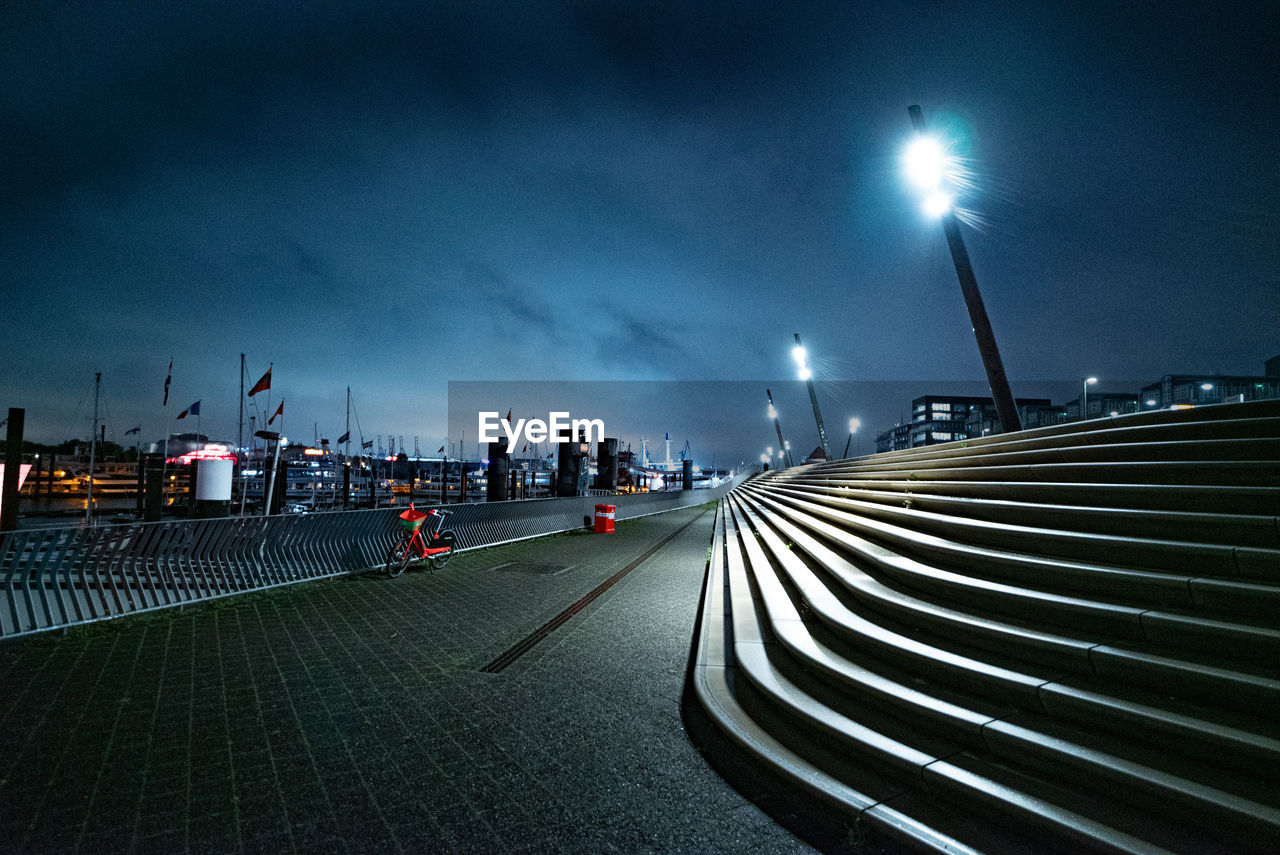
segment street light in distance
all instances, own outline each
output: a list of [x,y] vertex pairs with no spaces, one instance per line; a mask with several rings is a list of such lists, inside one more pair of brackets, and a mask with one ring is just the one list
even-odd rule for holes
[[945,183],[955,184],[957,179],[954,161],[935,138],[928,134],[922,110],[917,104],[907,108],[917,136],[906,151],[904,158],[908,179],[927,194],[925,200],[926,213],[941,220],[1001,425],[1005,433],[1021,430],[1021,422],[1004,369],[991,325],[961,233],[958,219],[950,195],[944,188]]
[[807,384],[807,388],[813,409],[817,426],[821,448],[827,460],[831,460],[832,456],[818,402],[813,379],[813,374],[808,362],[808,356],[806,348],[802,345],[799,334],[795,332],[794,337],[796,344],[792,351],[792,355],[798,365],[798,378]]
[[1088,386],[1092,384],[1097,384],[1099,380],[1095,377],[1090,377],[1086,378],[1082,378],[1082,386],[1083,390],[1081,408],[1081,421],[1087,420],[1088,416],[1087,404]]
[[843,456],[846,460],[848,458],[849,448],[854,435],[857,431],[861,424],[860,418],[855,417],[850,419],[849,424],[849,434]]

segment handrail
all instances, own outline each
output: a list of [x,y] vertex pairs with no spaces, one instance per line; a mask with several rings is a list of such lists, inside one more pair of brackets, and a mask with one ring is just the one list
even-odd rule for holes
[[[399,507],[293,515],[244,517],[19,530],[0,534],[0,639],[8,638],[310,580],[359,572],[380,564],[397,536]],[[458,552],[578,529],[590,523],[599,495],[449,506],[449,527],[455,531]],[[620,521],[718,500],[756,471],[752,467],[719,488],[617,495],[610,498]]]

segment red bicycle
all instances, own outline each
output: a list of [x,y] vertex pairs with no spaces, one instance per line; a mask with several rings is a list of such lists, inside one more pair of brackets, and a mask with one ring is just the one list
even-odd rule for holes
[[455,533],[451,530],[443,529],[444,517],[452,512],[435,509],[425,512],[416,511],[412,503],[408,509],[399,515],[401,530],[400,538],[391,548],[387,556],[386,570],[389,577],[394,578],[402,574],[412,560],[425,558],[430,571],[445,565],[451,556],[455,542]]

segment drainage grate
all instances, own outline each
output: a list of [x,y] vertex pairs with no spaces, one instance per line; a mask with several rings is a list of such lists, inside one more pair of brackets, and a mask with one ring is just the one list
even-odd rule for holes
[[607,590],[707,513],[703,511],[649,549],[635,560],[526,637],[479,670],[488,673],[498,673],[527,652],[557,628]]
[[537,563],[512,562],[507,564],[497,566],[491,569],[506,572],[516,572],[534,575],[555,576],[564,573],[574,565],[545,564]]

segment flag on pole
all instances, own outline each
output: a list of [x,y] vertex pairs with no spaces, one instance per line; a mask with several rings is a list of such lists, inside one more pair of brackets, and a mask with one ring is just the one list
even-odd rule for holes
[[162,406],[167,406],[167,402],[169,394],[171,380],[172,366],[172,360],[171,358],[164,386],[164,397]]
[[140,433],[141,427],[140,425],[136,427],[125,432],[126,436],[133,434]]
[[368,449],[372,448],[373,444],[373,440],[369,440],[362,443],[362,449]]
[[342,444],[348,442],[350,437],[349,431],[339,437],[336,444]]
[[3,427],[6,423],[7,425],[8,418],[9,417],[4,418],[6,419],[0,420],[0,427]]
[[200,401],[197,401],[188,408],[183,410],[176,418],[180,420],[184,418],[188,415],[200,415]]
[[443,445],[438,449],[437,453],[441,453],[444,452],[444,447]]
[[278,416],[282,416],[283,412],[284,400],[282,399],[279,406],[274,414],[270,418],[267,423],[269,425],[273,423],[274,419]]
[[272,369],[270,366],[267,371],[253,386],[247,394],[251,396],[263,391],[269,390],[271,385],[271,373]]

